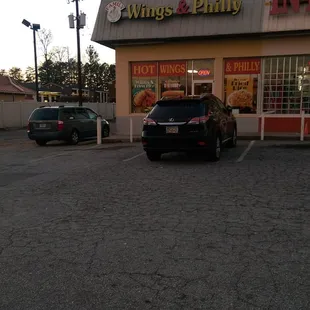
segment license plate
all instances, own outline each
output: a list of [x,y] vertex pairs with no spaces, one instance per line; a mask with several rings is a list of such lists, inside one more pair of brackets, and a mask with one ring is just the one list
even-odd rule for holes
[[178,132],[178,126],[167,126],[166,129],[166,133],[171,134],[177,134]]
[[39,127],[42,128],[46,128],[46,124],[40,124]]

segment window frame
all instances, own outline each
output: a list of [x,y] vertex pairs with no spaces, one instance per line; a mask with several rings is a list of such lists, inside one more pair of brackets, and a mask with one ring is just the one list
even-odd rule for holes
[[[86,110],[88,109],[85,108],[75,108],[76,116],[75,118],[79,120],[90,120],[90,118]],[[84,115],[81,113],[79,113],[79,111],[83,111],[84,109],[84,111],[87,115],[88,117],[83,118],[79,118],[78,115]],[[86,116],[85,114],[84,116]]]
[[[66,120],[70,120],[70,117],[72,117],[76,118],[76,111],[74,107],[70,108],[64,108],[60,110],[61,114],[60,114],[63,120],[68,121]],[[67,113],[70,115],[67,119],[65,116],[66,116],[66,112],[70,110],[72,110],[71,114]]]
[[[96,120],[98,116],[98,114],[96,112],[89,108],[86,108],[86,110],[88,114],[90,119],[92,120]],[[96,117],[95,118],[91,118],[89,114],[89,112],[93,113]]]
[[310,74],[310,54],[305,54],[303,55],[291,55],[268,57],[263,58],[263,70],[261,92],[261,113],[272,111],[276,114],[300,114],[303,109],[306,113],[310,113],[310,91],[306,88],[310,85],[304,83]]

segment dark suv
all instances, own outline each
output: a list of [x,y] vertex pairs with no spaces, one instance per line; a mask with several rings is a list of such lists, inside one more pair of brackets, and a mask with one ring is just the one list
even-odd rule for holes
[[[52,107],[48,106],[38,108],[33,111],[29,119],[28,126],[28,136],[30,140],[35,140],[38,145],[43,146],[50,141],[57,140],[61,141],[62,140],[66,141],[71,144],[76,144],[81,140],[95,138],[97,135],[97,116],[99,115],[89,108],[80,107],[58,106],[54,106]],[[106,137],[109,136],[110,128],[108,121],[102,119],[102,137]]]
[[233,116],[231,107],[225,107],[221,100],[213,95],[208,94],[198,98],[193,97],[164,99],[157,102],[153,109],[146,117],[143,122],[142,141],[143,147],[146,152],[148,159],[152,161],[160,160],[162,154],[170,152],[186,152],[190,154],[200,151],[206,154],[206,158],[216,161],[220,159],[221,150],[224,145],[231,147],[235,147],[237,142],[237,126],[235,117]]

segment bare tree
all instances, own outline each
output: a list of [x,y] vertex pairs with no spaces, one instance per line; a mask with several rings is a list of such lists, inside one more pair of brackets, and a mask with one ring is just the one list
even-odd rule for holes
[[53,36],[51,30],[43,29],[42,30],[38,32],[38,34],[41,50],[42,50],[45,61],[46,63],[49,59],[50,61],[51,56],[49,52],[49,48],[52,42],[53,38]]
[[69,58],[69,48],[67,47],[57,47],[59,46],[52,48],[51,54],[54,62],[67,62]]

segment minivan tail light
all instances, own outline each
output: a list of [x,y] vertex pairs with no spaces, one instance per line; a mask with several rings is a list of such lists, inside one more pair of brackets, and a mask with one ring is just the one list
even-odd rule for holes
[[203,116],[201,117],[196,117],[191,119],[188,123],[188,124],[193,125],[205,124],[209,119],[209,116]]
[[62,121],[58,121],[57,124],[57,129],[58,131],[62,131],[64,127],[64,122]]
[[158,125],[157,124],[155,121],[150,118],[144,118],[143,123],[143,125],[154,126]]

